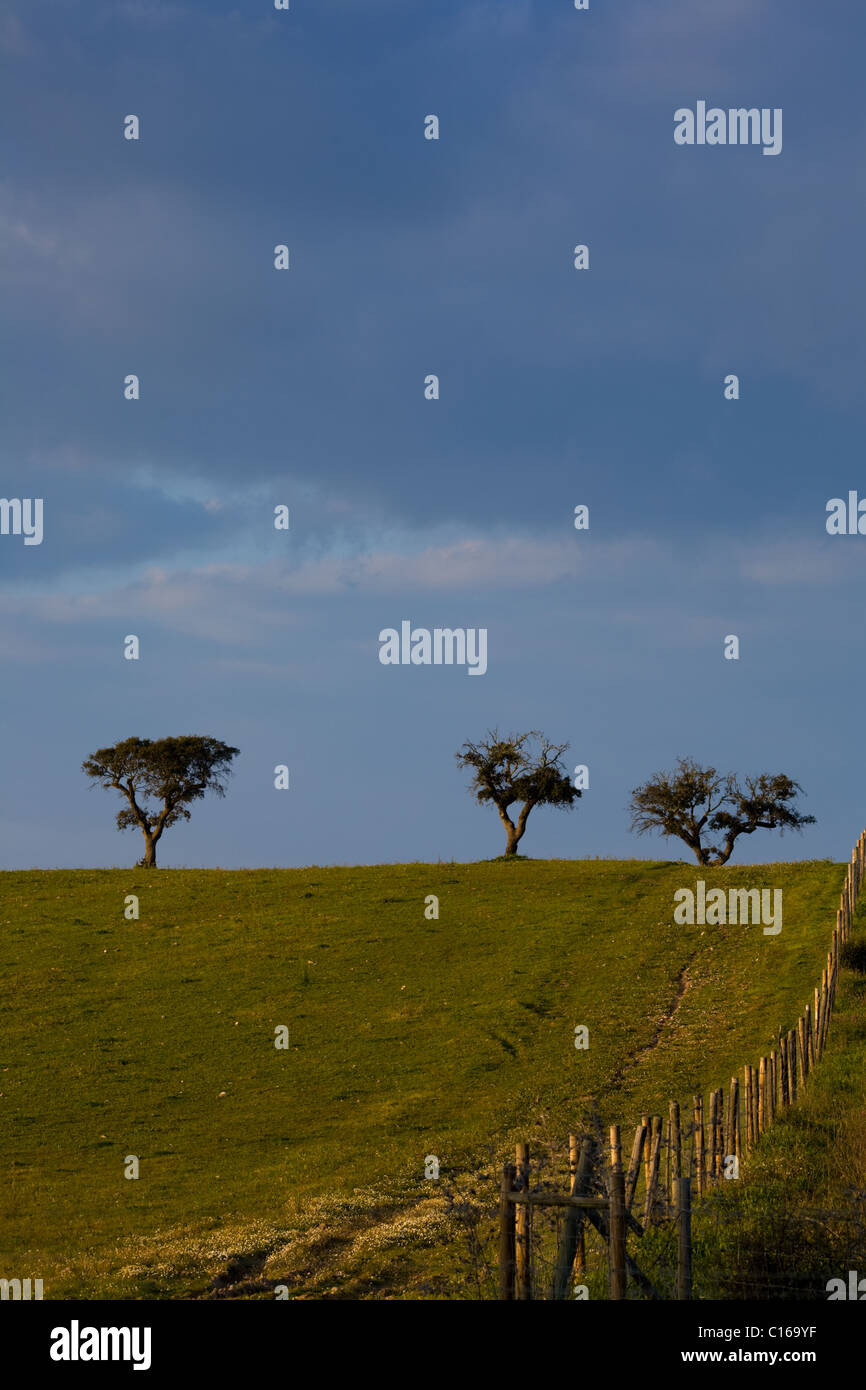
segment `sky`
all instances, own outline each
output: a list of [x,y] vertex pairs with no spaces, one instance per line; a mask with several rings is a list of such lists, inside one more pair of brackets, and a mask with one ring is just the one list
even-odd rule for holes
[[[181,3],[139,0],[0,0],[0,497],[44,499],[43,543],[0,534],[1,868],[132,865],[144,850],[139,833],[116,831],[117,794],[89,785],[81,761],[120,738],[206,733],[241,749],[225,800],[207,798],[159,844],[162,865],[242,867],[488,859],[505,841],[495,810],[475,804],[454,753],[489,730],[541,729],[589,771],[589,787],[572,810],[534,809],[521,850],[532,857],[687,857],[681,842],[630,833],[631,789],[684,756],[742,775],[785,772],[805,788],[800,808],[817,819],[802,835],[757,834],[738,845],[734,862],[846,857],[865,822],[862,610],[866,537],[827,535],[827,501],[866,487],[862,461],[866,370],[862,60],[866,15],[860,0],[594,0],[580,13],[569,0],[314,0]],[[674,111],[697,105],[783,109],[783,150],[769,158],[756,146],[676,145]],[[380,663],[380,631],[412,626],[487,629],[488,670]],[[123,398],[129,373],[140,377],[140,400]],[[574,269],[575,245],[589,246],[589,269]],[[575,506],[589,506],[589,529],[574,530]],[[290,269],[275,270],[275,246],[288,245]],[[139,140],[123,138],[127,115],[139,116]],[[139,637],[140,659],[123,658],[127,635]],[[290,768],[289,790],[273,787],[278,764]],[[290,507],[290,529],[274,529],[278,505]],[[724,398],[729,373],[739,376],[740,399]],[[723,656],[728,635],[739,636],[739,660]],[[439,140],[424,139],[428,115],[439,117]],[[428,375],[439,376],[439,400],[424,398]]]

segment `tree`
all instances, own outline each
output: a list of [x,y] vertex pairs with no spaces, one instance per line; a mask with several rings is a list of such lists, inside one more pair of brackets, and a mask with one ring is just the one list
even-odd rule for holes
[[[500,737],[498,730],[488,731],[488,740],[477,743],[466,741],[456,756],[458,766],[473,768],[474,776],[470,790],[481,805],[491,801],[496,807],[507,833],[506,858],[516,855],[518,842],[523,838],[529,813],[537,805],[571,806],[581,795],[560,766],[560,758],[569,745],[554,745],[538,731]],[[509,807],[518,802],[523,803],[515,825],[508,813]],[[533,750],[533,739],[539,742]]]
[[[791,803],[802,788],[785,774],[768,775],[746,778],[742,787],[734,774],[721,774],[713,767],[703,768],[689,758],[679,759],[675,773],[659,773],[633,792],[630,806],[633,830],[640,834],[652,829],[660,830],[663,835],[680,838],[693,851],[700,865],[722,865],[728,862],[737,839],[761,828],[771,830],[799,829],[815,822],[815,817],[801,814]],[[718,834],[721,842],[704,844],[704,834]]]
[[[118,790],[129,803],[117,813],[117,829],[141,828],[145,841],[145,854],[141,864],[147,868],[156,867],[156,846],[164,831],[181,819],[190,820],[189,804],[204,797],[207,790],[223,797],[231,761],[240,751],[212,738],[201,736],[182,736],[157,740],[130,738],[110,747],[98,750],[82,764],[82,771],[104,787]],[[162,804],[156,809],[147,809],[147,798]]]

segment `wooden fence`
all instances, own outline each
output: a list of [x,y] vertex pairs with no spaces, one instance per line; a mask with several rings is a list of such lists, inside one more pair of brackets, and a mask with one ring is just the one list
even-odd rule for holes
[[[693,1167],[696,1195],[699,1199],[713,1182],[738,1173],[740,1159],[750,1151],[780,1111],[796,1103],[808,1086],[809,1076],[823,1055],[836,995],[841,950],[851,933],[856,906],[866,871],[866,830],[862,832],[852,852],[825,966],[821,978],[795,1025],[786,1032],[780,1028],[776,1047],[759,1059],[758,1066],[744,1065],[741,1078],[732,1076],[726,1099],[723,1087],[710,1092],[706,1109],[702,1095],[693,1097]],[[665,1146],[670,1180],[681,1172],[679,1103],[670,1101]],[[653,1164],[662,1118],[644,1115],[634,1143],[652,1150],[648,1162]]]
[[[626,1241],[629,1230],[641,1237],[646,1229],[632,1213],[640,1161],[635,1147],[627,1172],[623,1168],[619,1125],[610,1128],[610,1163],[602,1178],[601,1150],[593,1135],[587,1135],[579,1142],[576,1135],[570,1135],[570,1192],[565,1194],[531,1190],[529,1148],[525,1142],[517,1145],[515,1163],[504,1164],[500,1192],[499,1300],[531,1301],[532,1297],[532,1210],[550,1206],[568,1209],[559,1237],[554,1268],[547,1299],[564,1300],[573,1268],[580,1278],[585,1269],[584,1229],[586,1220],[598,1231],[607,1249],[609,1299],[624,1300],[629,1279],[651,1298],[662,1297],[627,1251]],[[689,1178],[679,1176],[674,1187],[678,1243],[677,1266],[677,1297],[691,1297],[691,1186]],[[592,1193],[593,1185],[605,1188],[604,1195]]]
[[[824,1052],[837,989],[841,949],[850,936],[860,888],[866,875],[866,829],[852,851],[826,963],[820,982],[793,1028],[779,1031],[777,1046],[755,1066],[744,1065],[742,1077],[732,1076],[727,1097],[721,1087],[710,1093],[705,1111],[703,1096],[694,1096],[692,1115],[683,1122],[678,1101],[670,1101],[666,1125],[661,1116],[644,1114],[637,1127],[627,1170],[623,1171],[619,1125],[610,1129],[610,1163],[602,1180],[600,1144],[595,1136],[569,1136],[570,1191],[566,1194],[530,1190],[529,1145],[517,1144],[515,1163],[503,1166],[500,1194],[499,1299],[525,1301],[532,1298],[532,1209],[547,1206],[567,1207],[547,1298],[563,1299],[573,1270],[580,1276],[584,1269],[584,1231],[587,1220],[598,1232],[607,1246],[609,1298],[624,1299],[629,1278],[653,1299],[661,1297],[625,1249],[628,1230],[640,1236],[661,1218],[675,1222],[677,1241],[676,1297],[691,1298],[691,1202],[693,1186],[697,1199],[726,1177],[739,1177],[739,1165],[780,1111],[796,1103]],[[644,1179],[642,1221],[632,1211],[641,1174]]]

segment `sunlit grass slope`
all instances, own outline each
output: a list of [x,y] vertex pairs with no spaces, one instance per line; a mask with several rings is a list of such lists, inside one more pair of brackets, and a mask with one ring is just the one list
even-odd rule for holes
[[[826,861],[705,870],[671,862],[518,860],[510,862],[258,871],[41,871],[0,873],[0,1210],[0,1277],[43,1277],[46,1297],[167,1296],[206,1292],[214,1266],[195,1255],[195,1233],[225,1231],[290,1225],[311,1199],[348,1200],[353,1193],[425,1194],[424,1158],[437,1154],[444,1175],[470,1172],[539,1128],[564,1138],[588,1097],[595,1097],[605,1119],[634,1123],[640,1112],[727,1082],[734,1070],[766,1051],[780,1024],[790,1027],[809,997],[827,950],[844,867]],[[673,893],[701,877],[711,886],[782,888],[785,920],[779,936],[765,936],[759,926],[673,926]],[[189,1233],[189,1259],[168,1265],[146,1258],[170,1234]],[[125,920],[123,903],[130,893],[140,898],[140,920]],[[405,1268],[424,1269],[424,1240],[419,1240]],[[439,897],[439,920],[425,919],[425,898]],[[574,1047],[576,1025],[589,1028],[589,1049]],[[139,1179],[123,1177],[128,1155],[139,1159]],[[289,1049],[274,1047],[277,1026],[289,1028]]]

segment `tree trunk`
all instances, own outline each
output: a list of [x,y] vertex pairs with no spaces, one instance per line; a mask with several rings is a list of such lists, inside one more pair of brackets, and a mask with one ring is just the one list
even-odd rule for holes
[[519,827],[515,825],[508,814],[507,806],[497,802],[497,809],[507,836],[507,843],[504,857],[511,857],[516,854],[517,846],[522,833]]
[[509,817],[505,808],[500,806],[499,811],[500,817],[506,829],[507,837],[507,843],[504,857],[514,857],[517,853],[517,847],[525,832],[528,816],[535,802],[527,801],[522,808],[516,824]]
[[157,866],[156,855],[156,839],[145,832],[146,847],[144,859],[143,863],[146,868],[152,868]]

